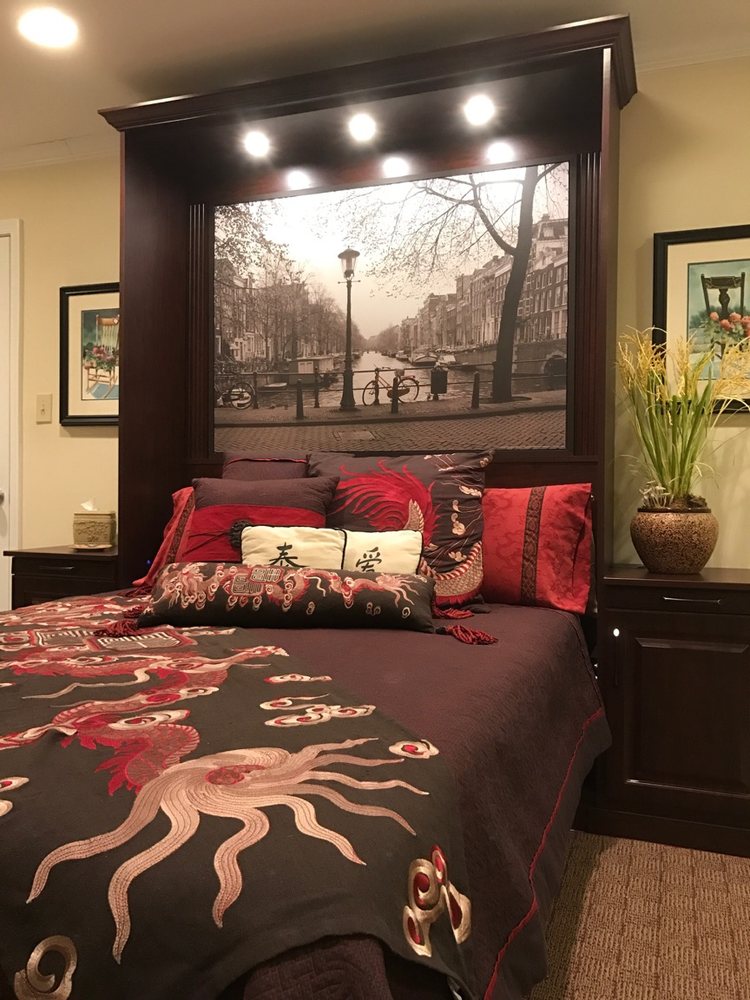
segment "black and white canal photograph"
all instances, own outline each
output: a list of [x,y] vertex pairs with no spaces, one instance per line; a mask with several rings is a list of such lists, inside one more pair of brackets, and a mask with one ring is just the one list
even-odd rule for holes
[[384,183],[350,190],[308,192],[301,170],[297,190],[284,195],[215,209],[214,308],[214,414],[216,451],[271,450],[283,447],[359,451],[565,448],[567,381],[569,167],[565,162]]

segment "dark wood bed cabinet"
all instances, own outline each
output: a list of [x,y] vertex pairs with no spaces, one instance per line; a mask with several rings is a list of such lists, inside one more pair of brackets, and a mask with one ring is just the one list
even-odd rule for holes
[[605,575],[599,629],[600,652],[599,677],[614,738],[613,748],[601,759],[597,806],[585,805],[578,817],[592,830],[750,856],[750,571],[711,569],[692,577],[657,576],[637,567],[616,567]]
[[488,471],[491,484],[524,485],[593,481],[597,498],[598,556],[601,570],[610,560],[612,397],[616,256],[619,113],[635,93],[636,82],[628,17],[608,17],[521,36],[489,39],[439,50],[242,86],[220,92],[102,111],[105,119],[122,133],[121,297],[123,321],[128,331],[122,347],[119,458],[119,542],[122,584],[143,574],[169,515],[169,495],[196,475],[219,473],[219,457],[213,452],[212,325],[213,206],[280,191],[280,175],[253,171],[239,141],[248,122],[268,120],[283,140],[275,171],[310,160],[335,189],[375,181],[377,160],[353,153],[340,137],[340,108],[353,104],[399,108],[389,123],[389,142],[419,156],[427,171],[438,173],[478,164],[478,145],[459,129],[435,127],[435,121],[452,121],[461,89],[491,83],[503,100],[503,125],[517,148],[518,164],[568,160],[572,193],[569,295],[569,404],[566,448],[558,450],[501,451]]
[[108,591],[117,588],[117,547],[104,550],[86,550],[76,549],[71,546],[55,546],[43,548],[5,551],[4,555],[12,557],[12,605],[14,609],[67,597]]

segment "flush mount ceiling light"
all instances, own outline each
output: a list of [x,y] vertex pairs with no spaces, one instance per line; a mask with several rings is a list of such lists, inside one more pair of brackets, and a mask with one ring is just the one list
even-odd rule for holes
[[498,140],[489,144],[486,151],[486,159],[488,163],[495,164],[511,163],[515,157],[515,153],[513,147],[508,141]]
[[313,182],[311,175],[302,169],[293,169],[287,172],[286,178],[287,186],[290,190],[303,190],[312,186]]
[[249,155],[255,158],[262,158],[267,156],[270,151],[271,145],[270,140],[266,133],[259,130],[250,130],[245,135],[243,139],[243,144],[245,149]]
[[496,104],[485,94],[476,94],[467,100],[463,107],[464,114],[467,120],[471,125],[478,126],[485,125],[493,118],[496,113]]
[[397,178],[408,174],[412,170],[408,160],[400,156],[390,156],[384,160],[382,167],[383,176],[387,178]]
[[73,18],[54,7],[34,7],[28,10],[18,19],[17,26],[21,35],[34,44],[47,48],[60,49],[72,46],[78,38],[78,27]]
[[366,142],[371,140],[377,132],[377,123],[371,115],[361,112],[354,115],[349,119],[348,128],[351,135],[357,142]]

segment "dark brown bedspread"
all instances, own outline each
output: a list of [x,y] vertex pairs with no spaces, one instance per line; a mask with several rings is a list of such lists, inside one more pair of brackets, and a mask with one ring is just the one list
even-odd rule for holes
[[[480,628],[499,637],[498,646],[466,646],[452,640],[413,633],[316,630],[261,632],[259,642],[274,641],[312,665],[331,670],[341,684],[439,747],[459,786],[473,913],[472,952],[478,981],[487,998],[518,1000],[546,973],[544,927],[562,875],[571,827],[583,780],[597,755],[609,746],[610,736],[578,623],[574,616],[552,610],[501,606],[474,620]],[[416,1000],[450,996],[445,980],[385,952],[374,938],[330,939],[285,955],[253,971],[237,995],[249,1000]]]
[[[496,607],[471,623],[499,637],[497,646],[464,646],[451,638],[400,631],[253,629],[252,643],[281,646],[311,668],[332,673],[337,684],[389,715],[418,737],[436,744],[458,787],[473,919],[469,958],[484,996],[513,1000],[523,997],[545,973],[544,925],[561,878],[570,828],[583,780],[595,757],[609,744],[609,733],[577,620],[571,615],[540,609]],[[225,994],[223,1000],[397,1000],[428,1000],[451,997],[446,980],[438,973],[394,955],[376,939],[360,935],[322,939],[257,967]]]

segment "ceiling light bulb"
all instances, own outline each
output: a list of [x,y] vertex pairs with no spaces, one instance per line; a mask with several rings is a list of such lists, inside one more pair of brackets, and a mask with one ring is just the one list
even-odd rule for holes
[[357,113],[351,117],[348,123],[348,128],[351,135],[357,142],[366,142],[371,140],[375,135],[377,131],[377,124],[374,118],[370,115],[366,113]]
[[463,111],[469,123],[475,126],[480,126],[488,123],[494,116],[496,112],[496,106],[492,100],[485,94],[478,94],[473,96],[464,104]]
[[287,185],[290,190],[302,190],[311,187],[313,182],[311,176],[306,171],[299,169],[292,169],[287,174]]
[[17,26],[21,35],[34,44],[49,48],[65,48],[73,45],[78,37],[78,26],[72,18],[55,7],[36,7],[27,11],[18,19]]
[[244,135],[243,144],[249,155],[256,158],[262,158],[268,155],[271,146],[269,137],[264,132],[257,130],[250,130]]
[[387,178],[394,178],[406,175],[410,172],[410,164],[406,159],[400,156],[390,156],[384,160],[382,167],[383,175]]
[[506,141],[498,140],[493,142],[487,147],[486,154],[486,161],[493,164],[502,164],[512,162],[515,157],[513,146]]

